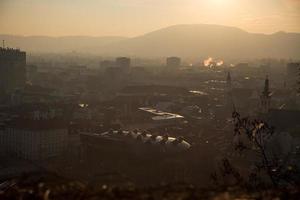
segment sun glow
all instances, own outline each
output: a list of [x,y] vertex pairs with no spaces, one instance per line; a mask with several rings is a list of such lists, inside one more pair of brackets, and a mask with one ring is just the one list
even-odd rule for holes
[[188,0],[184,1],[176,0],[123,0],[107,1],[101,0],[81,1],[77,0],[72,2],[65,0],[61,1],[45,0],[30,0],[31,3],[25,3],[28,1],[12,0],[0,0],[0,25],[2,34],[23,35],[49,35],[54,36],[77,35],[103,36],[112,35],[134,37],[165,27],[178,24],[214,24],[237,27],[250,32],[267,33],[272,33],[281,30],[288,32],[300,32],[300,17],[299,12],[300,4],[300,0],[269,0],[265,1],[253,0]]
[[237,0],[211,0],[207,1],[197,1],[197,3],[194,3],[194,6],[200,6],[204,8],[208,11],[212,11],[221,12],[227,11],[230,12],[241,6],[241,3],[236,1]]
[[218,7],[222,9],[230,9],[230,10],[235,8],[237,7],[241,7],[241,2],[239,2],[235,0],[211,0],[206,2],[207,6],[212,7],[216,7],[214,8]]
[[219,7],[226,9],[233,10],[237,8],[241,8],[242,7],[242,3],[235,0],[212,0],[210,1],[212,6]]
[[223,4],[229,1],[230,0],[211,0],[211,3],[216,4]]

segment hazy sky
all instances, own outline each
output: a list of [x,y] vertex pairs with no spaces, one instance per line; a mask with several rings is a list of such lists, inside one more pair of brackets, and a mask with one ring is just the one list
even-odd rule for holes
[[177,24],[198,24],[202,23],[213,24],[219,24],[239,27],[250,32],[272,33],[277,31],[300,32],[300,0],[0,0],[0,34],[31,35],[49,35],[54,36],[77,35],[81,35],[104,36],[108,35],[129,36],[135,36],[164,27]]

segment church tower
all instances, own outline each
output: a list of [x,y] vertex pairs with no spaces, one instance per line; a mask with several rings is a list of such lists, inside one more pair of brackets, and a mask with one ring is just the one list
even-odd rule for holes
[[[225,96],[226,104],[230,109],[233,106],[234,107],[234,105],[232,93],[232,81],[230,72],[228,72],[227,75],[226,81]],[[232,108],[234,109],[236,108]]]
[[231,76],[230,72],[227,73],[226,85],[227,89],[226,87],[227,91],[227,92],[232,90]]
[[271,98],[272,92],[271,94],[269,86],[269,82],[268,75],[265,80],[264,89],[260,97],[261,103],[261,112],[266,114],[267,113],[269,112],[271,102]]

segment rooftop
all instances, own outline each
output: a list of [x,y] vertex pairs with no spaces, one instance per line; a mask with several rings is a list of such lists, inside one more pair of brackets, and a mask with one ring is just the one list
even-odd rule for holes
[[0,47],[0,57],[5,57],[15,55],[19,55],[26,56],[26,52],[22,51],[19,49],[10,48],[6,48]]
[[180,119],[183,119],[184,117],[178,114],[171,113],[167,112],[162,112],[164,111],[157,110],[153,108],[143,107],[142,107],[138,109],[152,114],[156,116],[152,117],[152,119],[156,121],[161,120]]
[[134,141],[139,142],[143,144],[152,144],[152,145],[161,147],[162,144],[165,147],[170,150],[174,149],[181,150],[186,150],[190,148],[192,146],[186,141],[182,139],[184,138],[177,138],[166,136],[158,136],[148,133],[136,131],[132,131],[122,130],[115,131],[111,130],[100,134],[94,133],[81,133],[82,135],[101,138],[104,139],[115,141],[125,141],[123,142],[130,141]]

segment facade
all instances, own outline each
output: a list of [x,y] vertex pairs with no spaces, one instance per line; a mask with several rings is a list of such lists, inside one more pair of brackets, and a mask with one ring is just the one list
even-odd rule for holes
[[5,48],[0,48],[0,90],[9,91],[10,91],[16,88],[22,87],[25,85],[26,79],[26,52],[20,51],[19,49]]
[[7,154],[8,146],[7,142],[4,136],[5,129],[3,128],[3,124],[0,129],[0,158],[5,156]]
[[37,160],[44,160],[60,156],[66,149],[68,145],[68,129],[60,123],[53,120],[21,120],[23,121],[12,123],[14,124],[5,127],[0,130],[0,145],[1,143],[0,151],[1,151],[0,155],[5,156],[11,155],[28,160],[36,161]]
[[166,63],[167,67],[180,67],[181,63],[181,59],[178,57],[169,57],[166,59]]

